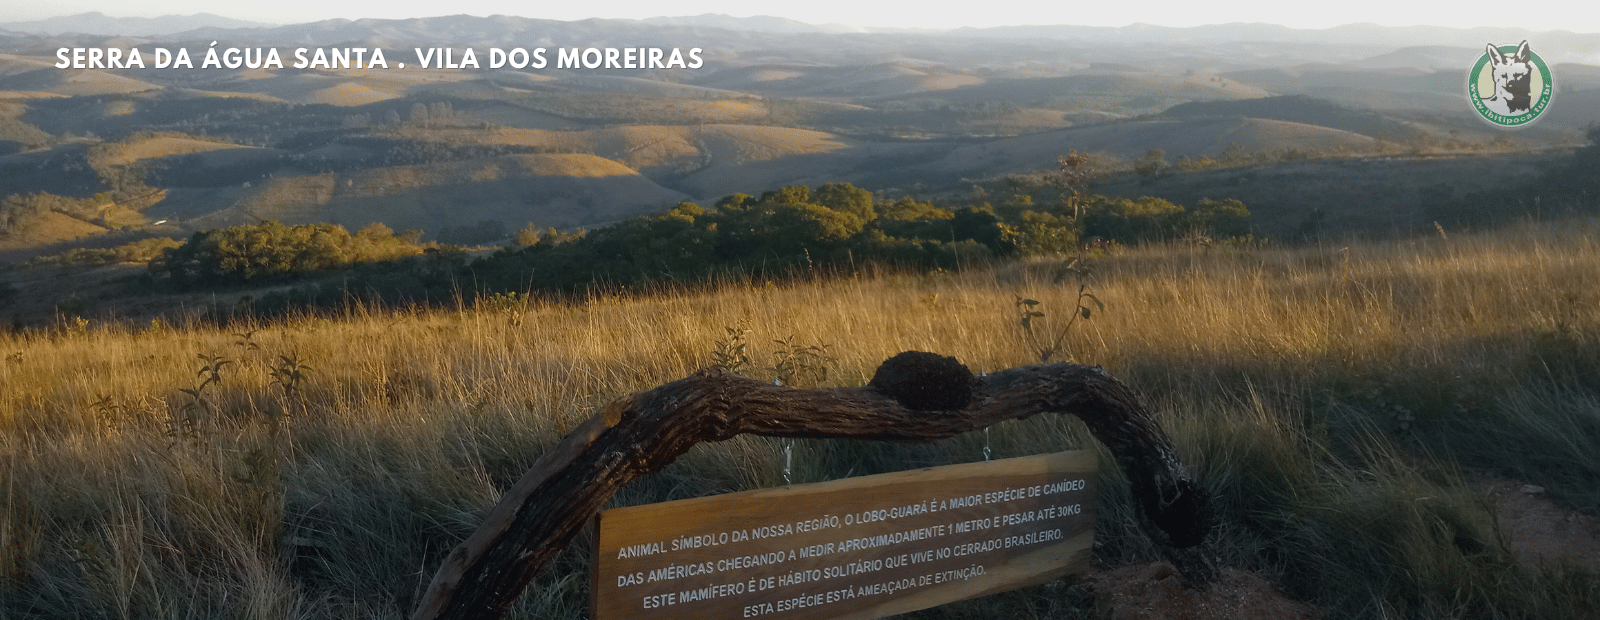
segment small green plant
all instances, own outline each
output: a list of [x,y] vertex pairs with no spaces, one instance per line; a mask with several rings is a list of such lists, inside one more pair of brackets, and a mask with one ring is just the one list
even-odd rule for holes
[[199,370],[196,376],[204,379],[194,391],[198,392],[210,385],[220,385],[222,380],[220,373],[225,366],[234,362],[222,356],[208,356],[200,353],[197,357],[206,363]]
[[1049,363],[1053,357],[1064,350],[1067,336],[1080,319],[1087,321],[1092,317],[1093,311],[1085,302],[1094,304],[1094,308],[1103,312],[1104,304],[1094,295],[1086,290],[1086,285],[1080,285],[1075,303],[1076,306],[1065,324],[1051,337],[1050,332],[1035,320],[1047,317],[1042,309],[1043,303],[1034,299],[1017,296],[1014,304],[1017,311],[1018,321],[1026,344],[1031,351],[1036,352],[1040,363]]
[[241,348],[241,353],[260,349],[259,344],[254,341],[253,337],[259,330],[246,331],[246,332],[233,334],[237,339],[234,345]]
[[522,312],[528,310],[532,297],[526,293],[516,292],[499,292],[479,298],[474,305],[480,311],[493,313],[512,312]]
[[724,337],[717,340],[712,354],[713,358],[713,365],[733,373],[743,373],[750,368],[752,363],[747,351],[748,343],[748,337],[751,332],[748,319],[742,319],[734,326],[726,327]]
[[480,312],[496,314],[506,314],[509,324],[514,327],[521,326],[525,314],[529,309],[532,299],[528,293],[514,292],[507,293],[501,292],[486,296],[480,296],[473,305]]
[[213,411],[212,405],[206,397],[206,390],[212,386],[220,386],[222,379],[220,372],[226,365],[234,363],[222,356],[211,356],[200,354],[196,356],[204,363],[195,375],[202,380],[193,388],[180,388],[180,392],[189,396],[191,400],[179,409],[167,433],[169,437],[193,440],[199,439],[199,429],[200,415],[204,413],[208,414]]
[[814,386],[826,381],[831,368],[837,366],[837,361],[828,350],[829,344],[801,345],[797,336],[792,335],[787,338],[773,341],[780,347],[777,353],[778,361],[771,370],[782,384],[793,386]]
[[90,324],[89,320],[81,316],[72,316],[69,318],[64,316],[61,320],[61,328],[63,332],[69,335],[75,335],[79,336],[87,334]]
[[259,352],[261,348],[260,344],[254,340],[254,335],[261,330],[252,330],[234,334],[235,339],[234,346],[240,348],[234,361],[242,368],[253,366],[259,361],[260,354],[252,355],[252,352]]
[[286,355],[280,355],[278,361],[273,367],[270,372],[272,383],[279,385],[283,390],[286,399],[292,402],[301,402],[301,390],[308,375],[314,369],[302,361],[296,351]]
[[126,407],[115,400],[112,396],[97,393],[95,401],[91,403],[90,407],[104,428],[111,431],[115,431],[124,423],[131,419],[131,411]]

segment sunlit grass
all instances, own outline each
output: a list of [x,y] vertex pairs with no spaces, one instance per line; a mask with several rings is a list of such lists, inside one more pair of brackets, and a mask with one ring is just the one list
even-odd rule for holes
[[[1103,365],[1148,398],[1184,456],[1221,499],[1226,524],[1217,540],[1226,561],[1270,574],[1335,617],[1575,617],[1595,612],[1600,577],[1573,567],[1532,575],[1515,568],[1483,504],[1464,489],[1463,467],[1482,468],[1543,485],[1574,508],[1600,501],[1600,224],[1571,222],[1481,235],[1294,249],[1152,247],[1079,260],[1042,260],[922,275],[871,272],[815,282],[727,284],[710,292],[672,292],[507,306],[491,311],[352,310],[348,315],[226,326],[89,326],[0,338],[0,615],[22,617],[404,617],[445,553],[470,531],[502,490],[568,430],[611,398],[674,380],[708,365],[732,326],[748,325],[749,374],[770,381],[785,350],[816,346],[830,385],[863,385],[881,360],[909,348],[955,355],[976,372],[1038,362],[1039,352],[1018,323],[1017,296],[1040,301],[1033,328],[1053,335],[1064,328],[1083,285],[1106,305],[1072,327],[1054,360]],[[620,492],[619,505],[777,485],[780,449],[771,439],[741,438],[697,448],[673,466]],[[805,441],[797,448],[797,482],[982,458],[982,434],[922,445]],[[586,614],[586,541],[581,540],[523,597],[519,617],[571,618]],[[997,458],[1094,445],[1074,419],[1043,417],[1000,425],[989,437]],[[1125,487],[1107,459],[1099,520],[1102,561],[1117,563],[1150,557],[1147,543],[1131,528]],[[1049,617],[1079,617],[1073,607],[1040,603],[1048,589],[996,601],[964,603],[937,613],[1013,613],[1020,605]],[[286,356],[310,368],[292,391],[272,376]],[[217,383],[200,369],[222,358]]]

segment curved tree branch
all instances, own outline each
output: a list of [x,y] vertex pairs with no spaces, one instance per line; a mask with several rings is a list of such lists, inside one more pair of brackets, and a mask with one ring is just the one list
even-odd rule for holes
[[1084,420],[1095,437],[1107,445],[1130,482],[1144,530],[1193,587],[1204,587],[1216,577],[1214,562],[1201,544],[1213,523],[1208,498],[1173,452],[1169,440],[1130,389],[1098,367],[1062,363],[1014,368],[975,378],[952,358],[908,351],[884,363],[869,387],[792,390],[712,368],[610,403],[541,458],[502,498],[479,529],[446,558],[412,618],[500,618],[546,561],[565,546],[618,489],[635,478],[666,466],[699,442],[726,440],[740,434],[803,438],[847,438],[904,441],[934,440],[1045,412],[1072,414]]

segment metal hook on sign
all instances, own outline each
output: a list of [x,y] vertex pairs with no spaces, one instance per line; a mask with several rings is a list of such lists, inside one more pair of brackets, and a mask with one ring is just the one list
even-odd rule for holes
[[794,441],[791,437],[783,439],[784,459],[784,465],[782,471],[783,482],[786,487],[791,486],[792,460]]
[[[787,487],[792,485],[792,463],[794,440],[793,438],[783,438],[782,443],[784,459],[781,473],[784,484]],[[775,386],[782,386],[780,379],[775,379],[771,382]]]
[[[984,445],[982,451],[984,461],[990,461],[992,455],[991,444],[990,427],[986,426],[983,430],[984,434]],[[987,371],[980,370],[979,378],[987,377]]]

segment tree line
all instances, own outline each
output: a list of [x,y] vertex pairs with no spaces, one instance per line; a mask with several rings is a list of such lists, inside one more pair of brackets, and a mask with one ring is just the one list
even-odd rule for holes
[[274,220],[255,225],[238,226],[196,233],[179,247],[167,249],[149,263],[149,273],[154,277],[183,289],[276,281],[343,268],[353,264],[386,261],[423,254],[426,249],[420,242],[421,231],[409,231],[397,235],[386,225],[375,223],[352,234],[342,226],[327,224],[287,226]]
[[[795,184],[756,195],[731,194],[706,207],[686,201],[660,215],[637,217],[598,230],[567,233],[530,227],[512,236],[515,242],[491,255],[469,260],[460,246],[420,242],[420,230],[399,234],[377,223],[354,234],[328,224],[285,226],[276,221],[199,233],[150,263],[150,277],[162,285],[184,289],[283,281],[298,276],[338,272],[337,276],[258,299],[258,310],[277,311],[309,306],[332,306],[354,299],[384,303],[444,303],[501,293],[582,294],[592,289],[702,283],[717,278],[781,278],[804,274],[842,272],[872,265],[914,270],[951,269],[1001,258],[1076,251],[1089,236],[1134,243],[1198,234],[1227,237],[1249,234],[1248,210],[1237,201],[1205,202],[1189,208],[1151,197],[1134,200],[1091,197],[1077,219],[1018,195],[997,206],[986,203],[940,204],[909,198],[875,199],[871,192],[847,183],[827,183],[814,188]],[[497,222],[472,228],[507,230]]]

